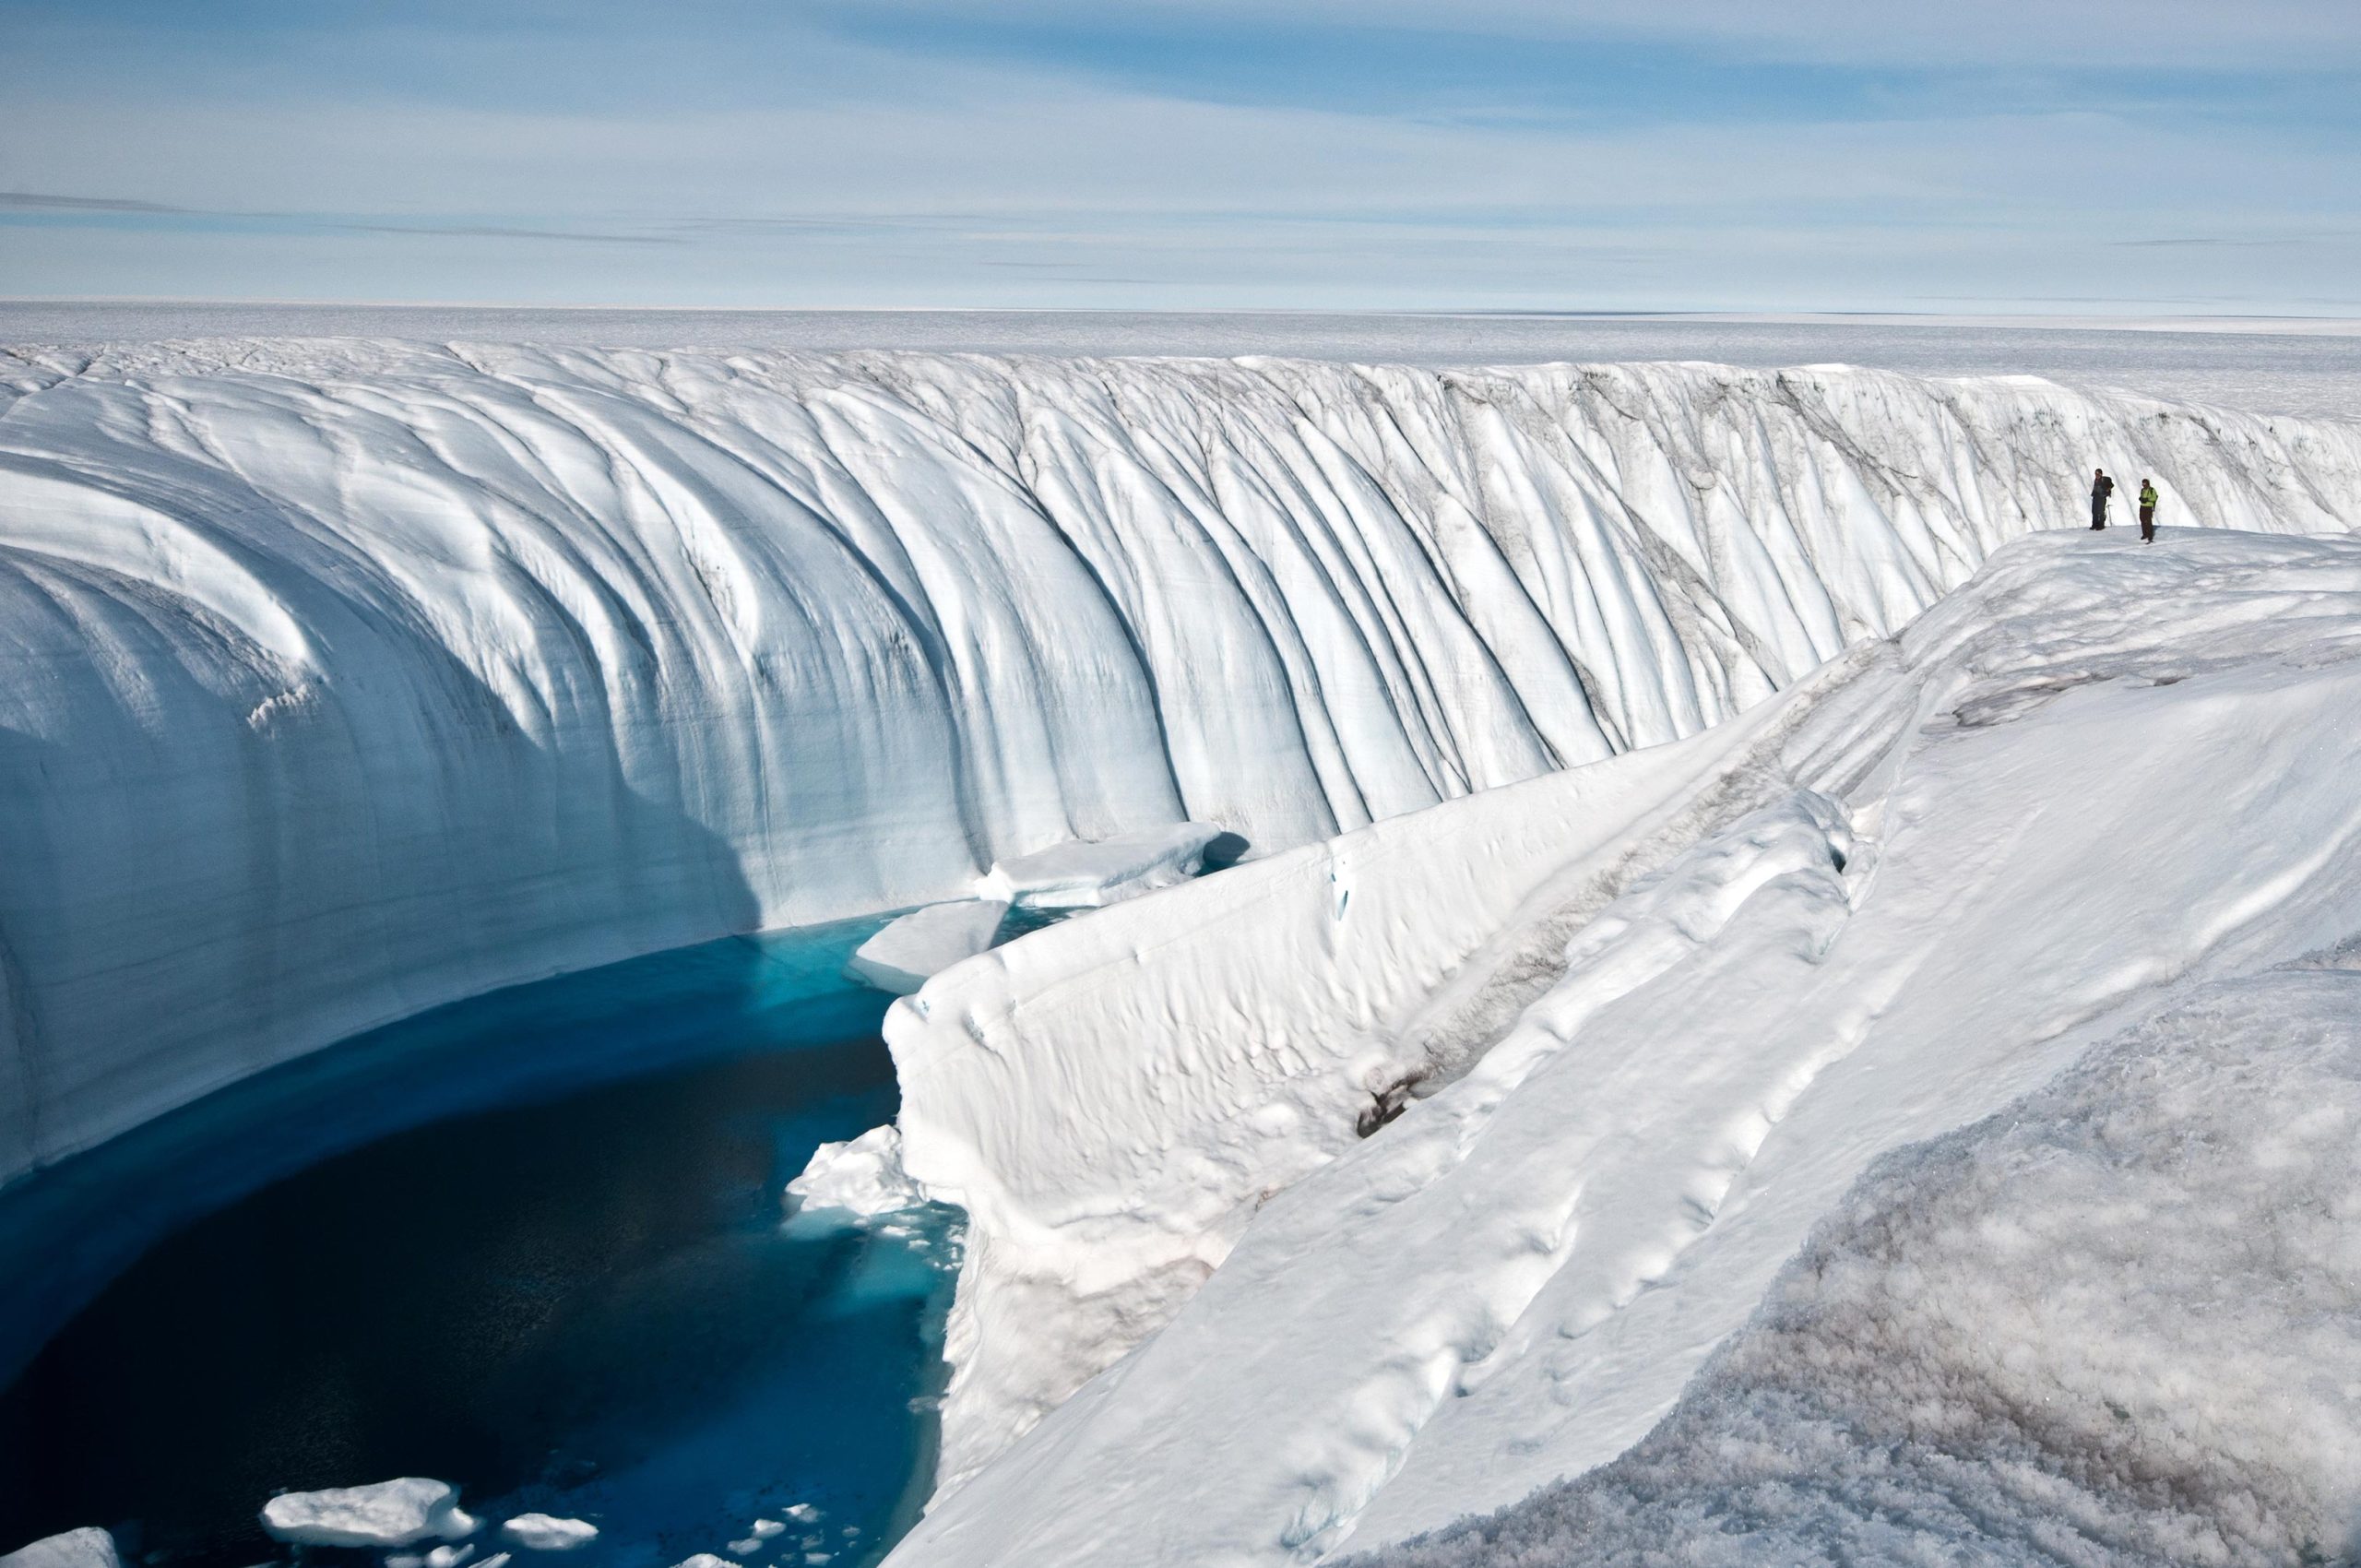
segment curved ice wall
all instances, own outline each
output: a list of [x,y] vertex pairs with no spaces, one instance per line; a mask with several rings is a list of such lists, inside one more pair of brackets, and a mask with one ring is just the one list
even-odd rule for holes
[[740,930],[908,904],[953,892],[997,856],[1185,816],[1219,822],[1264,850],[1703,727],[1916,612],[2013,533],[2078,521],[2089,467],[2156,475],[2172,519],[2290,530],[2347,527],[2361,511],[2361,429],[2195,410],[2020,381],[1934,382],[1836,368],[1769,374],[1702,366],[1551,367],[1453,373],[1277,362],[1119,362],[570,351],[278,341],[0,359],[0,1177],[87,1145],[229,1080],[386,1018],[498,984]]

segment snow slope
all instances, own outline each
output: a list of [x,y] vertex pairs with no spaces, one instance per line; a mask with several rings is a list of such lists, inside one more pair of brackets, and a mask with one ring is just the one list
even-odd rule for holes
[[2361,932],[2361,540],[2168,531],[2156,546],[2079,530],[2019,540],[1895,640],[1866,645],[1737,723],[1695,740],[1429,810],[1042,933],[946,973],[891,1014],[908,1173],[971,1214],[944,1429],[946,1489],[895,1560],[912,1564],[1300,1562],[1408,1538],[1606,1463],[1645,1436],[1879,1154],[1970,1123],[2050,1079],[2090,1045],[2215,981],[2255,973]]
[[0,355],[0,1178],[70,1151],[248,1072],[406,1012],[497,985],[717,934],[954,897],[999,860],[1194,818],[1243,837],[1260,853],[1703,728],[1797,679],[1850,640],[1894,627],[2011,535],[2073,518],[2090,463],[2156,474],[2171,516],[2263,529],[2342,527],[2361,505],[2361,428],[2210,413],[2018,381],[1932,382],[1841,369],[1777,374],[1672,365],[1453,373],[1302,363],[651,353],[297,339]]
[[1762,1310],[1699,1374],[1664,1425],[1615,1463],[1429,1542],[1377,1555],[1385,1568],[1519,1568],[1523,1565],[1909,1562],[2284,1565],[2350,1561],[2361,1491],[2361,1259],[2351,1237],[2361,1198],[2361,951],[2209,987],[1987,1122],[1873,1166],[1776,1283]]

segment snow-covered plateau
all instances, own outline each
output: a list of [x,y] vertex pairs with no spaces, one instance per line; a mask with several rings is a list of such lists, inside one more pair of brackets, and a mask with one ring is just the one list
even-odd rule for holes
[[945,972],[890,1013],[908,1178],[968,1213],[939,1492],[897,1565],[1291,1564],[1368,1552],[1406,1567],[1589,1563],[2312,1563],[2349,1560],[2361,1507],[2361,540],[2177,529],[2154,543],[2079,529],[2013,540],[1930,612],[1708,733],[1422,810],[1035,934]]
[[259,339],[0,355],[0,1179],[56,1158],[237,1077],[390,1018],[492,987],[726,933],[962,897],[1000,861],[1195,820],[1264,856],[1451,799],[1699,732],[1905,622],[2013,535],[2075,521],[2090,466],[2156,477],[2170,519],[2272,531],[2343,528],[2361,511],[2361,427],[2240,416],[2008,378],[1947,381],[1830,368],[1773,374],[1681,364],[1445,372],[1290,362],[617,351]]

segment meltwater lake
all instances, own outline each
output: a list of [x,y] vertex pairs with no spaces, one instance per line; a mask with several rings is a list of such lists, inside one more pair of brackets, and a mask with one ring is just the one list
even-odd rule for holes
[[[708,944],[504,991],[421,1015],[267,1072],[1,1192],[0,1538],[21,1540],[87,1524],[114,1528],[130,1562],[228,1568],[290,1557],[255,1522],[270,1494],[421,1474],[453,1482],[487,1528],[476,1554],[512,1549],[490,1533],[502,1518],[528,1510],[591,1519],[601,1537],[564,1562],[647,1568],[706,1551],[748,1563],[860,1565],[877,1560],[914,1516],[931,1480],[941,1339],[956,1260],[955,1215],[927,1210],[867,1230],[782,1215],[781,1190],[817,1147],[891,1119],[897,1098],[878,1026],[887,999],[838,978],[846,956],[879,920]],[[758,1516],[789,1527],[753,1543]]]

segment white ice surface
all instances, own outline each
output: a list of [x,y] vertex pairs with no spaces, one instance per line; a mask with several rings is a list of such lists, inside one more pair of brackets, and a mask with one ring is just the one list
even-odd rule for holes
[[599,1527],[585,1520],[553,1516],[539,1513],[528,1513],[510,1518],[501,1527],[502,1536],[516,1545],[539,1551],[563,1551],[575,1550],[598,1538]]
[[860,945],[844,968],[847,978],[898,996],[917,992],[928,978],[991,946],[1010,907],[1005,901],[989,898],[956,901],[931,906],[895,919]]
[[[801,1173],[787,1184],[786,1194],[800,1208],[837,1211],[861,1218],[871,1218],[916,1206],[927,1200],[903,1170],[901,1133],[891,1124],[872,1129],[851,1141],[821,1144]],[[762,1537],[764,1521],[757,1521],[755,1534]]]
[[1050,910],[1103,907],[1187,880],[1201,869],[1205,849],[1224,830],[1212,824],[1183,822],[1093,841],[1070,840],[999,861],[976,884],[979,898],[1029,909]]
[[2168,519],[2300,530],[2345,525],[2361,493],[2361,428],[2199,411],[2015,379],[1944,382],[1834,369],[1776,373],[1668,365],[1453,372],[1299,362],[647,352],[282,339],[0,356],[0,1178],[70,1152],[260,1067],[460,994],[727,933],[954,897],[1009,856],[1186,821],[1217,824],[1264,854],[1453,797],[1693,732],[1796,681],[1850,640],[1891,630],[2012,535],[2076,518],[2089,466],[2157,477]]
[[1392,314],[1250,312],[666,310],[0,299],[0,343],[97,345],[168,339],[341,337],[449,342],[513,341],[612,349],[914,352],[1066,357],[1267,357],[1442,367],[1553,362],[1706,362],[1765,369],[1831,362],[1938,376],[2032,373],[2074,387],[2130,389],[2146,395],[2298,416],[2361,418],[2361,320],[2256,315],[2189,317],[1810,315]]
[[115,1542],[109,1531],[95,1527],[81,1527],[41,1539],[0,1557],[0,1568],[121,1568]]
[[265,1530],[276,1539],[303,1545],[388,1548],[405,1546],[433,1538],[456,1539],[474,1532],[478,1522],[457,1507],[457,1491],[448,1483],[425,1478],[403,1478],[359,1486],[283,1493],[267,1501],[260,1515]]
[[[2168,531],[2157,546],[2079,530],[2021,540],[1899,638],[1862,648],[1714,735],[1435,809],[1026,939],[895,1007],[888,1032],[905,1077],[905,1163],[924,1187],[971,1208],[944,1431],[948,1489],[896,1553],[896,1564],[1286,1563],[1406,1538],[1605,1463],[1644,1436],[1878,1154],[1969,1123],[2049,1079],[2091,1044],[2216,980],[2257,972],[2361,931],[2361,540]],[[1354,1135],[1400,1087],[1432,1092],[1365,1140]]]

